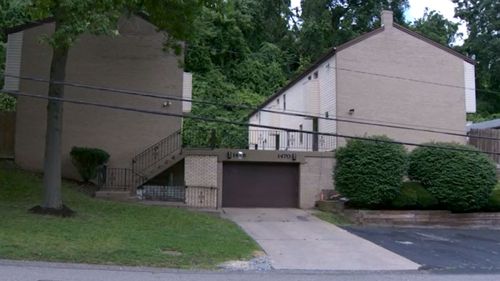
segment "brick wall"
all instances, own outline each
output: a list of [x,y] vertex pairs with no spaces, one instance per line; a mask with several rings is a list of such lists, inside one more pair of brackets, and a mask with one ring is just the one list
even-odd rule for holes
[[186,204],[191,207],[210,208],[217,208],[218,194],[218,173],[219,175],[218,167],[217,156],[185,156],[185,182],[187,187],[186,194]]
[[300,187],[299,208],[306,209],[313,208],[316,201],[320,199],[320,193],[322,189],[333,189],[334,187],[332,176],[333,170],[335,163],[335,159],[331,158],[317,157],[305,157],[306,162],[300,165]]

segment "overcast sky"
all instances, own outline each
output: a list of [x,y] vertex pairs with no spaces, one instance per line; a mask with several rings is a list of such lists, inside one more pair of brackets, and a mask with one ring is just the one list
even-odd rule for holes
[[[460,21],[454,17],[454,12],[455,4],[450,0],[409,0],[410,8],[406,15],[407,20],[412,21],[415,19],[421,18],[423,16],[426,6],[431,10],[436,10],[448,19],[458,23]],[[461,32],[466,36],[466,28],[465,24],[461,24],[459,32]],[[300,0],[292,0],[292,7],[296,7],[300,5]],[[462,40],[459,40],[458,44],[462,44]]]

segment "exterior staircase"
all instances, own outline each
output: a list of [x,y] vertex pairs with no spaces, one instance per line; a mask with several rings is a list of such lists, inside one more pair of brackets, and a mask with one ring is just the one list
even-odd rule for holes
[[100,189],[96,194],[96,197],[122,201],[126,201],[135,199],[135,193],[136,189],[148,181],[166,170],[183,159],[184,157],[182,149],[182,132],[179,130],[147,148],[132,159],[132,168],[114,168],[105,166],[99,171],[98,182]]

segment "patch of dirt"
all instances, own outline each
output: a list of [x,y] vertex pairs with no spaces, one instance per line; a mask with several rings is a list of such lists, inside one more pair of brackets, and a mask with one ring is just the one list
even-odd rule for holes
[[64,204],[61,209],[48,208],[44,208],[39,205],[38,205],[28,210],[31,213],[43,215],[48,215],[60,217],[71,217],[75,215],[76,213]]
[[253,254],[254,258],[250,260],[245,261],[239,260],[229,261],[219,264],[219,268],[224,270],[231,271],[268,271],[273,269],[271,262],[268,256],[262,251],[255,251]]
[[90,197],[95,197],[96,192],[99,191],[99,187],[95,184],[91,182],[87,182],[87,183],[71,179],[64,179],[65,182],[67,182],[71,183],[70,188],[71,188]]
[[183,254],[180,252],[175,250],[169,249],[161,249],[161,253],[171,256],[180,256]]

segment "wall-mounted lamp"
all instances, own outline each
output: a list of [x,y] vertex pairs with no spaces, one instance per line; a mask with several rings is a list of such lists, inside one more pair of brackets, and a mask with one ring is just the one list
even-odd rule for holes
[[353,115],[355,111],[355,110],[356,109],[352,108],[350,109],[349,110],[349,115]]
[[164,108],[168,107],[172,105],[172,102],[170,101],[165,101],[164,103],[163,101],[162,107]]
[[237,158],[241,160],[245,157],[245,155],[242,151],[238,151],[237,154]]

